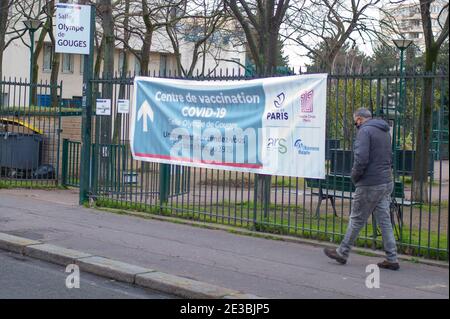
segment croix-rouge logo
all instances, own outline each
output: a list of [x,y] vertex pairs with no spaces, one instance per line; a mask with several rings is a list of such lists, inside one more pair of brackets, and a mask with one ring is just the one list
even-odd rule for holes
[[310,90],[301,94],[301,112],[310,113],[314,112],[313,111],[313,94],[314,90]]

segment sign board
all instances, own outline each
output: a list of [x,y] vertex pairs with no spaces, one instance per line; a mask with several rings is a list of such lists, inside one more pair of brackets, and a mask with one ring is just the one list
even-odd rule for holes
[[118,113],[124,114],[128,114],[129,112],[129,100],[123,99],[118,99],[117,102],[117,107]]
[[111,115],[111,100],[109,99],[97,99],[96,102],[96,115]]
[[327,74],[315,74],[243,81],[196,81],[140,77],[135,77],[134,88],[134,96],[130,119],[131,123],[130,144],[133,157],[138,160],[152,162],[285,176],[317,178],[325,178],[325,142]]
[[56,38],[55,52],[60,53],[83,54],[89,54],[90,24],[90,5],[66,4],[60,3],[56,5],[56,28],[55,32]]

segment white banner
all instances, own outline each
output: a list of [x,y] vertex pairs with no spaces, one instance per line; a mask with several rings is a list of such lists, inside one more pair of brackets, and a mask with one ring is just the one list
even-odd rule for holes
[[136,77],[134,85],[135,92],[131,110],[131,130],[130,143],[134,159],[145,161],[266,174],[298,177],[325,178],[325,142],[327,74],[315,74],[250,80],[251,81],[195,81],[140,77]]

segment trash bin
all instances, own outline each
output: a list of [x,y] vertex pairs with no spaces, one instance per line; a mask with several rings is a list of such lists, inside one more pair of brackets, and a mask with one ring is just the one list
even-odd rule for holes
[[34,170],[41,165],[41,157],[43,141],[43,137],[38,134],[27,134],[12,132],[0,132],[0,168],[3,168],[19,170]]

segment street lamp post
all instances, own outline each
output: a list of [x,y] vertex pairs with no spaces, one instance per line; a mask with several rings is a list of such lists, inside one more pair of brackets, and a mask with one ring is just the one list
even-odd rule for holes
[[412,44],[412,40],[402,39],[395,39],[393,41],[395,45],[400,51],[400,78],[399,95],[399,99],[398,106],[395,111],[395,116],[394,125],[396,126],[394,129],[394,142],[396,145],[396,149],[400,149],[401,145],[400,144],[400,126],[398,122],[399,120],[397,117],[397,112],[403,112],[405,107],[404,106],[404,51]]
[[25,21],[23,21],[23,22],[26,28],[29,32],[30,36],[30,75],[29,82],[30,80],[29,99],[29,106],[31,106],[32,102],[32,83],[34,68],[34,33],[41,27],[42,23],[40,20],[36,19],[29,19]]

